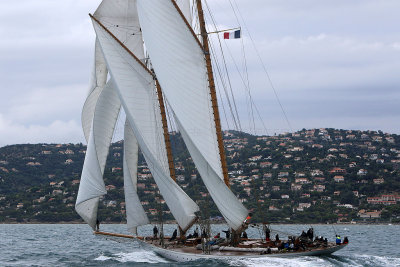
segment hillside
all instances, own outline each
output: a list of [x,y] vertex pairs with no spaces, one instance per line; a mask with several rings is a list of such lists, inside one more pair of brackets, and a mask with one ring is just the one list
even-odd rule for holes
[[[272,136],[254,136],[233,131],[224,131],[224,140],[227,156],[232,189],[248,209],[253,210],[255,221],[316,223],[359,221],[383,221],[400,222],[400,135],[371,131],[359,131],[328,129],[304,130],[295,133]],[[7,146],[0,148],[0,222],[64,222],[81,220],[73,210],[86,148],[83,144],[28,144]],[[123,141],[112,144],[105,171],[105,182],[108,194],[101,201],[99,214],[102,221],[119,222],[124,221],[125,204],[123,197],[122,157]],[[198,202],[203,211],[218,220],[219,214],[212,202],[184,146],[179,134],[171,134],[172,144],[174,152],[177,181],[188,194]],[[157,191],[157,187],[142,157],[139,157],[138,189],[140,198],[151,219],[156,220],[156,208],[162,200]],[[166,219],[172,219],[164,202],[163,207]]]

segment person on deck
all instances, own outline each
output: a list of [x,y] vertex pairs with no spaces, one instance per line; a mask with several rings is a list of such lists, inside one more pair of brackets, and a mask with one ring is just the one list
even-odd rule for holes
[[197,229],[195,229],[193,234],[193,238],[198,238],[199,234],[198,233],[198,227],[195,228]]
[[343,244],[348,244],[349,242],[348,237],[346,236],[343,241]]
[[96,221],[96,231],[99,231],[100,222],[98,218]]
[[304,230],[303,230],[300,236],[302,239],[307,238],[307,235]]
[[270,242],[270,230],[267,226],[265,229],[265,234],[267,243],[269,240]]
[[309,228],[307,232],[307,237],[312,241],[314,236],[313,229],[314,228]]
[[177,234],[177,229],[175,229],[172,236],[169,240],[170,241],[176,240]]
[[336,244],[339,245],[341,244],[341,239],[340,235],[336,235]]
[[218,234],[213,237],[215,238],[220,238],[220,233],[218,233]]
[[154,226],[153,231],[153,238],[156,239],[158,234],[158,230],[157,226]]
[[230,237],[230,230],[229,229],[225,231],[222,231],[225,233],[226,237],[226,239],[229,239]]
[[248,239],[247,233],[244,231],[242,234],[242,238],[244,239]]
[[281,240],[279,240],[279,235],[277,234],[276,233],[275,239],[277,242]]
[[207,238],[208,236],[204,228],[202,232],[201,238]]

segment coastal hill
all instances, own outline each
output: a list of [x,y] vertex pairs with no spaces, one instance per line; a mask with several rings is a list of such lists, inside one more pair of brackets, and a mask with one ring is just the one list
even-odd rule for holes
[[[224,131],[224,139],[229,169],[231,189],[254,215],[252,221],[278,223],[393,222],[400,222],[400,136],[379,131],[340,130],[334,129],[304,129],[298,132],[271,136],[256,136],[234,131]],[[0,223],[27,222],[80,222],[80,217],[73,211],[86,148],[83,144],[24,144],[7,146],[0,148]],[[103,222],[124,222],[125,204],[123,197],[122,159],[123,155],[123,140],[112,144],[109,154],[104,176],[107,192],[100,202],[99,217]],[[203,213],[217,221],[221,218],[193,164],[179,134],[171,132],[171,138],[178,184],[200,205]],[[140,199],[151,220],[156,220],[159,207],[163,209],[165,219],[172,219],[167,206],[160,195],[142,156],[139,156],[138,189]]]

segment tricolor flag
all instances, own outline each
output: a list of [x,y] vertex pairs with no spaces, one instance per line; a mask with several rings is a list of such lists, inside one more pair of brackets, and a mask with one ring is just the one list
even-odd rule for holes
[[225,32],[224,35],[224,39],[236,39],[241,38],[241,30],[238,30],[230,32]]

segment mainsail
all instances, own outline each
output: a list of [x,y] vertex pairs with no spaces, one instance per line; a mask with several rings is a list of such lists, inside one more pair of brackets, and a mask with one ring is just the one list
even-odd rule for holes
[[115,80],[118,93],[127,116],[127,118],[153,176],[167,204],[178,223],[182,229],[188,228],[196,217],[194,213],[198,211],[198,207],[170,177],[166,149],[161,121],[160,107],[158,105],[158,97],[155,88],[155,83],[153,75],[148,70],[120,41],[116,39],[103,27],[94,19],[93,24],[112,77]]
[[203,50],[198,40],[193,34],[178,9],[174,0],[137,0],[140,24],[143,32],[143,38],[154,68],[168,103],[171,107],[181,133],[196,166],[211,196],[230,227],[236,230],[240,229],[248,213],[246,209],[224,183],[213,112],[211,100],[205,59]]

